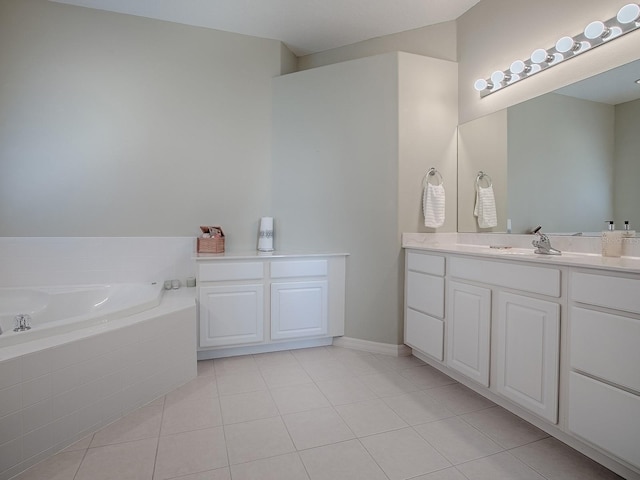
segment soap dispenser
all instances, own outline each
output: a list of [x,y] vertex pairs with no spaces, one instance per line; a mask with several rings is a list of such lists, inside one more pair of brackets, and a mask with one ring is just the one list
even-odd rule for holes
[[624,221],[624,229],[622,232],[622,256],[629,256],[633,255],[631,251],[632,251],[632,245],[635,240],[629,240],[636,237],[636,231],[630,229],[629,221]]
[[624,222],[623,238],[632,238],[636,236],[636,231],[630,229],[630,225],[628,220]]
[[620,257],[622,253],[622,231],[615,231],[614,221],[607,221],[607,230],[602,232],[602,257]]

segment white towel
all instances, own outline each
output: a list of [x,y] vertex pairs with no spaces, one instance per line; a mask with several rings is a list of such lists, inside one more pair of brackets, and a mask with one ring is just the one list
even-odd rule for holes
[[474,214],[477,218],[479,228],[491,228],[497,226],[497,216],[495,202],[495,198],[492,185],[485,187],[477,186],[476,199]]
[[433,185],[428,182],[423,192],[423,211],[425,219],[425,227],[436,228],[440,227],[444,224],[445,218],[445,191],[443,185]]

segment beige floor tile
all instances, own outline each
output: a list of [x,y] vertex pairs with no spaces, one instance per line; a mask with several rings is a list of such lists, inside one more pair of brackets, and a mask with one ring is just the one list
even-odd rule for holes
[[268,390],[251,392],[220,397],[220,402],[224,424],[231,424],[278,416],[279,412]]
[[152,478],[157,444],[157,439],[153,438],[118,444],[98,447],[88,449],[74,480],[144,480]]
[[432,445],[454,465],[469,461],[500,452],[503,448],[456,416],[447,419],[420,425],[414,427],[416,431]]
[[257,365],[260,369],[264,368],[282,366],[300,365],[291,351],[278,351],[276,352],[271,352],[259,354],[254,354],[253,357]]
[[174,390],[166,395],[164,404],[167,405],[181,401],[189,400],[194,398],[211,397],[219,396],[215,376],[208,376],[199,376],[189,382]]
[[318,387],[329,401],[334,405],[339,405],[358,402],[378,398],[373,392],[357,378],[351,379],[339,379],[316,381]]
[[383,373],[391,371],[392,369],[375,356],[371,354],[363,354],[338,354],[335,358],[346,367],[348,371],[357,376],[362,375],[378,373]]
[[261,367],[260,371],[268,387],[273,388],[296,385],[308,383],[312,383],[312,379],[299,364],[291,364],[289,365],[284,365]]
[[413,384],[422,389],[432,388],[440,386],[455,384],[457,383],[455,380],[431,366],[427,365],[420,365],[400,370],[400,375],[407,379]]
[[416,425],[430,422],[454,416],[455,415],[441,403],[423,392],[418,391],[391,397],[384,397],[383,401],[393,410],[406,422],[410,425]]
[[423,365],[426,363],[413,355],[405,356],[397,356],[381,354],[375,354],[375,357],[382,361],[385,365],[395,370],[401,370],[412,367]]
[[544,477],[541,476],[532,469],[507,452],[503,452],[490,456],[486,457],[457,466],[458,470],[464,474],[469,480],[544,480]]
[[254,421],[230,425],[224,427],[229,456],[229,460],[232,465],[289,453],[295,451],[295,449],[284,423],[280,417],[274,417]]
[[310,348],[305,348],[301,349],[291,350],[291,352],[297,360],[301,363],[305,363],[330,360],[332,357],[329,351],[324,347],[314,347]]
[[551,437],[508,451],[513,455],[549,480],[616,480],[622,478],[614,473],[556,439]]
[[509,449],[527,444],[548,437],[548,434],[522,419],[511,413],[501,407],[496,407],[463,415],[461,418],[479,430],[504,448]]
[[236,465],[232,465],[231,469],[233,476],[233,480],[308,480],[309,478],[304,467],[297,453],[292,453],[283,455]]
[[451,467],[428,474],[415,477],[410,480],[469,480],[455,467]]
[[441,387],[431,388],[426,393],[445,405],[450,410],[457,415],[480,410],[495,406],[494,403],[465,386],[460,384],[454,384]]
[[153,400],[145,405],[143,406],[163,406],[165,403],[166,396],[164,395]]
[[179,476],[209,471],[228,466],[228,460],[224,432],[221,426],[207,429],[199,430],[160,437],[155,468],[154,480],[163,480]]
[[164,413],[162,418],[161,435],[166,435],[223,425],[219,397],[213,397],[209,394],[201,394],[203,395],[189,397],[185,400],[172,402],[167,404],[164,409]]
[[84,450],[77,450],[75,451],[61,452],[32,467],[21,474],[13,478],[13,480],[73,480],[79,467],[84,455]]
[[91,434],[86,436],[69,446],[64,449],[63,451],[69,451],[86,450],[90,445],[93,438],[93,434]]
[[215,375],[214,365],[213,364],[213,360],[201,360],[197,362],[197,374],[198,376],[205,375]]
[[159,435],[162,418],[163,406],[154,405],[142,407],[136,410],[117,421],[103,428],[94,434],[91,447],[101,446],[148,438],[154,438]]
[[320,409],[312,410],[283,416],[283,420],[295,445],[297,450],[301,450],[343,441],[355,438],[353,433],[332,407]]
[[306,361],[301,361],[301,364],[307,373],[314,381],[318,381],[332,379],[349,379],[354,377],[354,374],[346,368],[344,364],[334,358],[330,358],[326,360]]
[[315,384],[304,384],[295,386],[276,388],[271,390],[272,396],[277,406],[279,411],[282,415],[320,408],[326,407],[330,406],[329,402]]
[[175,477],[170,480],[231,480],[231,475],[230,470],[227,466],[222,468],[183,476]]
[[373,458],[391,480],[402,480],[442,469],[451,466],[449,462],[411,428],[406,428],[362,438],[361,442]]
[[258,370],[258,365],[255,361],[252,355],[246,355],[240,356],[214,359],[213,362],[216,375],[226,375]]
[[387,480],[386,476],[359,441],[351,440],[345,442],[318,447],[300,452],[300,456],[306,468],[311,480]]
[[381,397],[399,395],[399,394],[412,392],[418,390],[418,388],[408,380],[402,377],[396,372],[389,372],[387,373],[381,373],[365,375],[358,377],[363,383],[377,395]]
[[361,437],[407,427],[406,423],[389,407],[380,399],[336,406],[335,409],[355,434],[356,436]]
[[217,381],[218,391],[220,395],[229,395],[248,392],[266,390],[267,386],[259,370],[257,368],[254,370],[239,371],[235,373],[217,374]]

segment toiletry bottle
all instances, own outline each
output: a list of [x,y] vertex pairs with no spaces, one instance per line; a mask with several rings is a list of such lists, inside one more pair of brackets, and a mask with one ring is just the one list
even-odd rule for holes
[[634,255],[631,252],[633,248],[632,247],[634,240],[629,240],[636,237],[636,231],[630,229],[629,221],[624,221],[624,229],[622,232],[622,256],[630,256]]
[[636,236],[636,234],[635,230],[631,230],[630,227],[629,221],[624,221],[623,239],[624,238],[631,238]]
[[602,257],[620,257],[622,253],[622,231],[615,231],[615,226],[613,221],[607,221],[607,230],[602,232]]

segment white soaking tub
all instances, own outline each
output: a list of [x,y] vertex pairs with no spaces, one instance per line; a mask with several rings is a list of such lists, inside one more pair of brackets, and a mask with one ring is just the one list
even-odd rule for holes
[[[125,284],[39,287],[27,288],[0,288],[0,327],[3,331],[0,335],[0,347],[13,345],[103,323],[147,310],[160,304],[163,291],[160,281],[148,284]],[[16,317],[21,315],[28,315],[31,329],[15,332]]]

